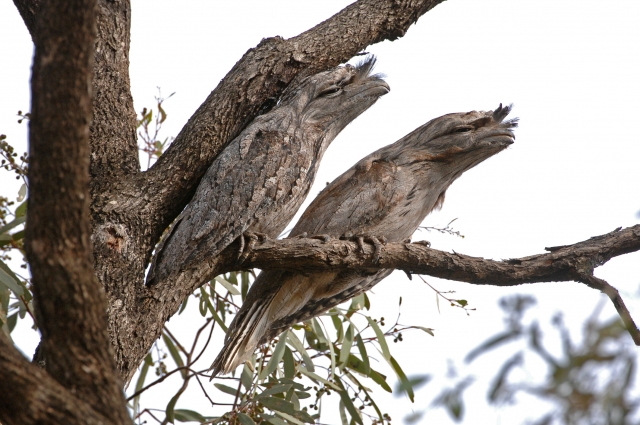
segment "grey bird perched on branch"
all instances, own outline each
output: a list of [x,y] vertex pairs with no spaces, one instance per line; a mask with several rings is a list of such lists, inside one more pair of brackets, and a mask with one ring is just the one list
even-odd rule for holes
[[308,77],[294,87],[287,89],[278,105],[271,111],[258,117],[217,157],[204,176],[192,200],[178,218],[156,251],[147,280],[147,286],[173,280],[202,266],[204,259],[214,257],[240,236],[241,252],[244,248],[244,235],[248,236],[251,244],[255,242],[255,235],[278,236],[293,217],[307,196],[325,150],[342,129],[390,90],[380,75],[372,75],[376,57],[371,56],[355,67],[349,65],[337,68]]
[[[429,213],[442,205],[447,188],[464,172],[508,147],[514,140],[512,129],[517,126],[517,119],[505,120],[511,108],[501,106],[494,111],[449,114],[435,119],[420,127],[400,140],[367,156],[327,186],[309,206],[291,233],[290,237],[313,235],[355,238],[361,244],[366,240],[376,245],[375,255],[380,255],[381,241],[401,242],[409,238]],[[229,373],[250,356],[259,344],[266,343],[296,322],[307,320],[371,288],[391,273],[391,269],[312,272],[307,274],[290,271],[272,270],[264,271],[258,276],[250,290],[243,305],[229,327],[223,348],[212,366],[214,376],[220,372]]]

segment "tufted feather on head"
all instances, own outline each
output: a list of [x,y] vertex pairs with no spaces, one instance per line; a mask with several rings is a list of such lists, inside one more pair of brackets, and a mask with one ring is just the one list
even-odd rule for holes
[[503,107],[502,103],[500,103],[499,107],[493,111],[493,120],[498,123],[501,123],[500,127],[509,128],[516,128],[518,125],[518,118],[513,118],[503,122],[503,121],[509,114],[513,108],[513,104],[509,104],[508,106]]
[[376,74],[372,74],[376,64],[377,60],[376,55],[368,55],[363,59],[355,65],[356,74],[354,76],[352,81],[355,82],[363,80],[371,77],[379,79],[383,79],[387,76],[380,73]]

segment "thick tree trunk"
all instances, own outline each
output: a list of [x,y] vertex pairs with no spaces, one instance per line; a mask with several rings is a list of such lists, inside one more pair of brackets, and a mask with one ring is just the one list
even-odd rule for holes
[[107,332],[106,299],[104,292],[94,273],[91,238],[89,182],[89,131],[92,97],[91,89],[96,27],[96,0],[52,0],[43,3],[36,17],[34,33],[35,52],[32,80],[32,104],[29,140],[30,163],[28,216],[25,236],[26,250],[32,276],[36,319],[42,335],[42,348],[46,355],[46,373],[26,363],[3,335],[0,339],[3,354],[0,368],[11,371],[11,375],[0,380],[3,403],[8,399],[11,403],[0,410],[0,419],[6,423],[118,423],[130,422],[122,390],[122,381],[117,371]]

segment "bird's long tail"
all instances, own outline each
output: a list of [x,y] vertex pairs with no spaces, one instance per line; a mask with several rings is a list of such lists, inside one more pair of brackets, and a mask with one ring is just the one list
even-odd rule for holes
[[234,319],[229,327],[225,341],[225,345],[211,366],[212,372],[211,379],[220,373],[227,374],[231,372],[251,356],[259,344],[269,325],[268,320],[268,313],[275,294],[267,298],[258,300],[251,305],[246,312],[239,311],[238,315]]

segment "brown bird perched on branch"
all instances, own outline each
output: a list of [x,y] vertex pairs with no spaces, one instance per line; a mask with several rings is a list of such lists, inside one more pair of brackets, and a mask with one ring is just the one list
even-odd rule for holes
[[[325,235],[355,238],[361,244],[366,240],[376,245],[376,255],[380,255],[381,241],[401,242],[409,238],[432,209],[442,206],[447,188],[464,172],[508,147],[514,140],[512,129],[517,126],[517,119],[505,120],[512,107],[500,107],[493,111],[449,114],[435,119],[420,127],[400,140],[367,156],[327,186],[309,206],[289,236]],[[307,274],[290,271],[272,270],[264,271],[258,276],[250,290],[243,305],[229,327],[223,348],[212,366],[214,376],[220,372],[229,373],[250,356],[259,344],[266,343],[296,322],[307,320],[371,288],[391,273],[391,269],[314,272]]]
[[[147,286],[175,280],[200,268],[206,268],[206,259],[215,257],[225,248],[238,238],[244,248],[244,234],[254,243],[256,233],[275,238],[284,230],[306,198],[325,150],[342,129],[390,90],[380,75],[372,75],[376,57],[371,56],[355,67],[348,65],[307,77],[294,87],[288,88],[278,105],[266,114],[257,117],[215,160],[205,174],[192,200],[178,218],[156,251],[147,280]],[[212,277],[200,271],[200,283]]]

